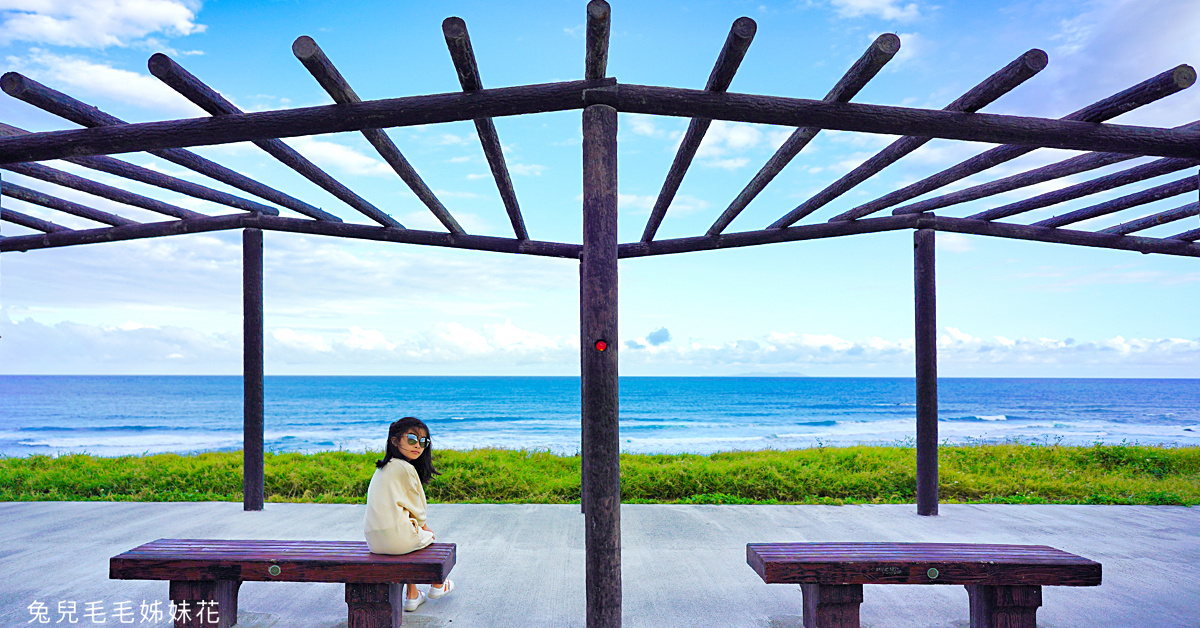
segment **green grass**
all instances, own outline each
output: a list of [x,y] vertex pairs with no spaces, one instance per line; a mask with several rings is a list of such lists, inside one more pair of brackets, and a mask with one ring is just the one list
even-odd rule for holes
[[[816,504],[911,503],[915,501],[915,449],[903,446],[860,446],[786,451],[731,452],[708,455],[621,455],[622,497],[625,503],[739,504]],[[1058,445],[1006,444],[940,447],[940,503],[1109,504],[1192,505],[1200,503],[1200,448],[1127,445],[1062,446]],[[173,454],[103,458],[83,454],[0,459],[0,501],[68,500],[73,501],[241,501],[241,452],[223,452],[181,456]],[[578,503],[580,458],[527,450],[435,451],[435,463],[443,473],[425,488],[431,503]],[[311,454],[266,454],[265,489],[268,502],[362,503],[378,453],[327,452]]]

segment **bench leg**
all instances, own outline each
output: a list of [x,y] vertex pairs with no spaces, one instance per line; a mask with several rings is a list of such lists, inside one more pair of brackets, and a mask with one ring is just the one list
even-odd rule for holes
[[347,583],[345,597],[348,607],[348,619],[347,628],[400,628],[402,621],[406,586],[402,583]]
[[805,628],[860,628],[859,613],[860,605],[863,600],[863,585],[835,585],[801,584],[803,599],[803,622]]
[[169,587],[169,597],[173,605],[175,628],[229,628],[236,624],[238,591],[242,582],[237,580],[211,580],[197,581],[171,580]]
[[1038,607],[1042,605],[1041,586],[1010,586],[965,585],[969,596],[970,604],[970,628],[1036,628],[1036,614]]

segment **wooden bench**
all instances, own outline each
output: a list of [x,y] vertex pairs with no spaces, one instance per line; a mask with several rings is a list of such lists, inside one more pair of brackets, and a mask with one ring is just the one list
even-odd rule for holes
[[1041,587],[1045,585],[1068,586],[1095,586],[1101,584],[1101,564],[1048,546],[902,543],[776,543],[747,545],[747,562],[766,583],[800,584],[803,597],[803,619],[805,628],[858,628],[863,584],[940,584],[965,585],[969,596],[971,628],[1035,628],[1037,608],[1041,605]]
[[456,562],[456,544],[437,543],[405,555],[383,555],[370,553],[365,542],[318,541],[225,540],[159,539],[110,558],[110,579],[170,580],[169,597],[175,607],[189,611],[175,616],[175,628],[227,628],[236,624],[238,589],[243,581],[311,582],[340,582],[346,584],[345,598],[348,605],[348,628],[388,628],[401,626],[405,583],[435,583],[444,581]]

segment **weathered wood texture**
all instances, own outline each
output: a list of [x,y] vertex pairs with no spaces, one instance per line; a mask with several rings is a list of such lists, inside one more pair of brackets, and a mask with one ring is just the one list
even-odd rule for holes
[[[6,207],[0,207],[0,219],[15,224],[46,233],[58,233],[69,232],[73,230],[56,223],[15,211]],[[0,247],[5,247],[10,241],[20,238],[34,238],[38,236],[9,236],[0,241]],[[0,251],[17,250],[21,249],[0,248]],[[6,188],[8,184],[4,184]]]
[[776,543],[747,545],[747,562],[766,583],[808,584],[939,584],[1096,586],[1101,584],[1102,568],[1100,563],[1047,546],[983,544],[935,543],[848,542],[844,543]]
[[1193,242],[1198,239],[1200,239],[1200,229],[1192,229],[1169,237],[1169,239]]
[[673,239],[656,240],[651,242],[634,242],[619,244],[618,249],[620,258],[628,258],[706,250],[742,247],[773,243],[825,238],[864,233],[869,233],[912,228],[916,226],[920,216],[888,216],[857,221],[845,221],[837,223],[806,224],[780,229],[770,229],[722,234],[715,236],[708,235]]
[[[27,103],[85,127],[124,125],[124,121],[15,72],[10,72],[0,77],[0,85],[6,93]],[[178,149],[148,150],[151,154],[229,185],[316,219],[340,221],[339,218],[234,171],[188,151]]]
[[863,588],[861,584],[839,585],[800,584],[803,600],[803,620],[805,628],[860,628],[860,606],[863,601]]
[[384,555],[370,553],[364,541],[309,541],[186,539],[158,539],[111,558],[109,577],[113,579],[275,581],[279,582],[438,583],[445,580],[456,562],[456,544],[436,543],[405,555]]
[[[335,179],[291,147],[277,139],[254,140],[257,146],[282,163],[356,210],[382,225],[395,228],[404,228],[401,224]],[[245,113],[163,53],[156,53],[150,57],[148,64],[151,73],[177,92],[215,117]]]
[[1200,179],[1195,174],[1185,178],[1150,188],[1131,194],[1033,223],[1033,226],[1046,227],[1059,227],[1123,210],[1194,191],[1200,188]]
[[1153,238],[1130,235],[1107,234],[1058,228],[1052,228],[950,217],[931,217],[927,215],[922,218],[921,224],[938,231],[973,234],[997,237],[1083,246],[1192,257],[1200,257],[1200,245],[1193,244],[1190,240],[1173,238]]
[[[748,205],[821,130],[816,128],[806,127],[795,130],[717,219],[707,231],[707,236],[719,235]],[[846,102],[852,99],[882,68],[899,51],[901,43],[899,37],[890,33],[885,33],[877,38],[862,56],[843,76],[823,100],[827,102]]]
[[1200,211],[1200,203],[1192,202],[1177,208],[1165,211],[1100,230],[1096,233],[1124,235],[1147,229],[1197,215]]
[[992,220],[1007,217],[1071,200],[1192,167],[1199,163],[1195,160],[1175,159],[1162,159],[1057,190],[1028,198],[969,216],[971,219]]
[[[899,139],[773,223],[768,228],[782,228],[792,224],[817,210],[926,143],[932,138],[907,136]],[[945,111],[975,112],[1022,83],[1042,70],[1047,65],[1048,58],[1045,52],[1038,49],[1028,51],[974,87],[944,108]]]
[[169,586],[169,598],[174,605],[174,628],[230,628],[237,623],[239,580],[172,580]]
[[196,219],[181,220],[81,230],[74,230],[63,227],[50,233],[8,237],[0,242],[0,252],[21,251],[105,242],[121,241],[233,229],[242,227],[244,218],[250,217],[245,214],[234,214]]
[[6,182],[3,186],[3,195],[15,199],[53,209],[113,226],[138,224],[137,222],[109,213],[14,184]]
[[[384,160],[410,188],[418,198],[451,233],[461,234],[465,232],[419,175],[384,131],[380,129],[362,129],[362,134]],[[342,104],[362,102],[357,94],[312,38],[302,35],[294,41],[292,47],[293,53],[309,71],[336,103]]]
[[605,0],[590,0],[587,6],[586,38],[585,47],[585,70],[584,77],[588,80],[596,80],[604,78],[607,72],[607,60],[610,36],[611,8]]
[[0,165],[0,168],[23,175],[104,198],[116,202],[137,207],[176,218],[202,218],[206,215],[151,198],[136,194],[37,163]]
[[[1196,73],[1190,66],[1182,65],[1065,116],[1061,121],[1101,122],[1183,90],[1195,83]],[[1035,147],[1028,145],[1018,145],[1014,142],[991,149],[947,169],[853,209],[848,213],[855,217],[864,216],[911,199],[954,182],[1031,152]]]
[[[70,158],[65,160],[81,166],[133,180],[246,211],[277,215],[279,210],[268,206],[160,173],[156,171],[106,156],[95,156],[91,157]],[[0,136],[9,136],[26,135],[29,131],[0,122]]]
[[[503,150],[493,122],[490,117],[476,117],[474,122],[483,150],[515,234],[518,240],[525,240],[529,238],[523,219],[503,154]],[[481,79],[465,23],[461,18],[451,17],[444,20],[442,26],[444,37],[464,93],[475,93],[483,90]]]
[[621,586],[620,477],[618,415],[618,336],[617,159],[617,111],[607,106],[592,106],[583,111],[583,248],[580,259],[581,401],[583,477],[585,533],[586,624],[588,628],[618,628],[621,624]]
[[260,229],[248,228],[243,230],[243,387],[244,391],[243,464],[243,507],[245,511],[259,511],[263,509],[264,495],[264,411],[265,397],[264,362],[263,260],[263,235]]
[[[693,117],[679,147],[650,215],[641,238],[642,243],[652,241],[711,123],[709,118]],[[733,23],[705,87],[708,92],[719,93],[727,90],[756,33],[757,25],[750,17],[739,17]]]
[[347,628],[397,628],[402,625],[406,585],[397,583],[381,584],[346,583],[345,597],[348,607],[348,621]]
[[938,408],[937,385],[937,352],[935,231],[927,228],[919,228],[914,233],[914,286],[916,433],[916,479],[917,511],[919,515],[929,516],[938,515]]
[[970,628],[1036,628],[1036,611],[1042,604],[1042,595],[1041,586],[1010,586],[966,585],[969,598]]

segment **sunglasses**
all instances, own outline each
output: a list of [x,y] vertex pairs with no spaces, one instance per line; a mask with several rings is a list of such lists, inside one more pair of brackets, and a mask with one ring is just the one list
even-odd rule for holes
[[409,446],[416,447],[427,448],[431,442],[429,437],[419,437],[415,434],[409,433],[405,435],[405,441]]

